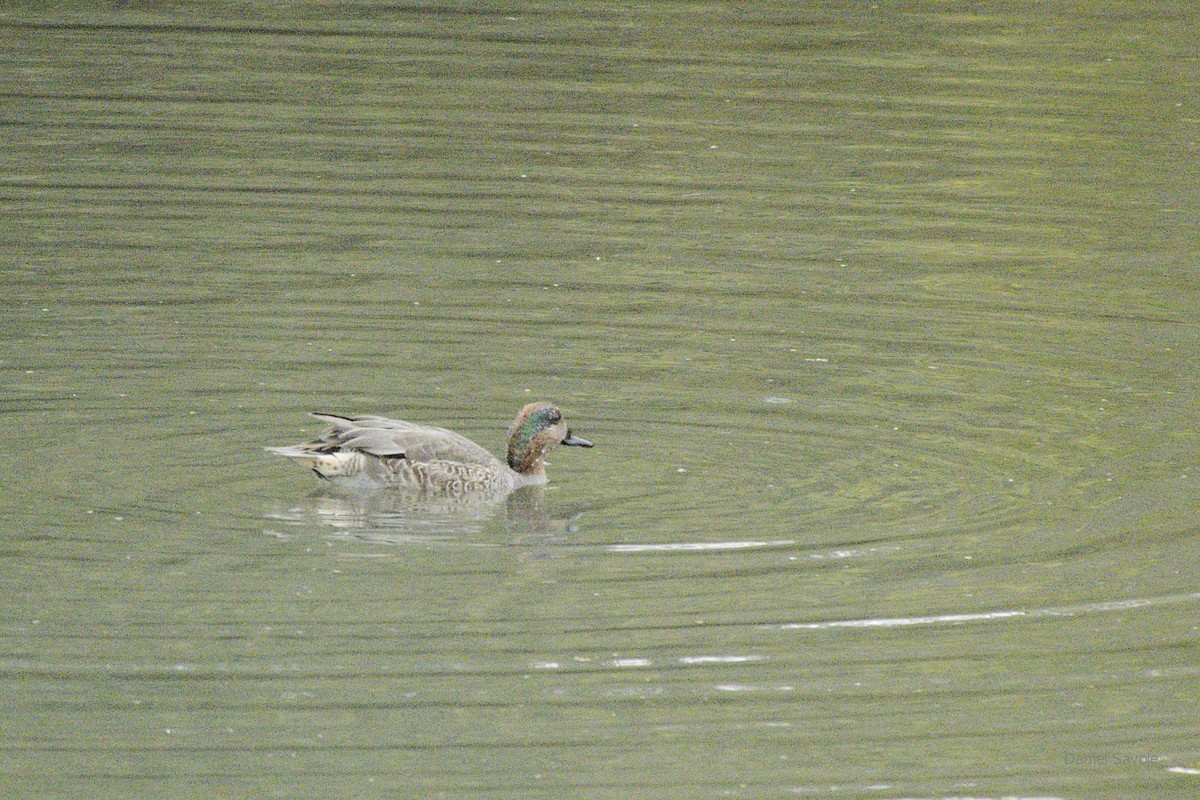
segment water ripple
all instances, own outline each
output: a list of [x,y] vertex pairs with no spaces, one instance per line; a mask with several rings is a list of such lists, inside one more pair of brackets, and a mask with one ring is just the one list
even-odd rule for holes
[[1200,600],[1200,592],[1151,598],[1105,601],[1086,604],[1038,609],[1021,610],[1017,609],[986,612],[903,617],[834,620],[800,623],[785,623],[777,625],[763,625],[757,627],[785,630],[817,630],[841,628],[894,628],[927,625],[951,625],[1017,618],[1035,618],[1077,616],[1085,614],[1127,610]]

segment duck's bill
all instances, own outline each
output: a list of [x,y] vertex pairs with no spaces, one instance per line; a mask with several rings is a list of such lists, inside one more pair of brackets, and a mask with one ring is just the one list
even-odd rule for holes
[[577,446],[590,448],[594,446],[592,441],[574,435],[568,431],[568,436],[561,442],[565,446]]

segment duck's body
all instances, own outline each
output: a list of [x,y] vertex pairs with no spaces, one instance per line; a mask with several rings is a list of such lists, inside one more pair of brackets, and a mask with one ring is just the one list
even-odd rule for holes
[[321,477],[347,485],[369,488],[390,488],[457,495],[472,494],[504,495],[521,486],[546,484],[545,456],[558,445],[592,447],[592,442],[572,435],[558,408],[544,401],[526,405],[509,429],[507,464],[464,436],[446,429],[370,415],[348,417],[318,413],[312,415],[332,425],[317,440],[299,445],[265,448],[268,452],[299,460]]

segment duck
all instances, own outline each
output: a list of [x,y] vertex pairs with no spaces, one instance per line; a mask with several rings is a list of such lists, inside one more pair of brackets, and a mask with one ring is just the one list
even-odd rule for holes
[[463,496],[476,493],[502,497],[523,486],[539,486],[547,484],[546,457],[558,446],[592,448],[593,442],[573,434],[559,408],[546,400],[526,404],[508,429],[506,463],[493,456],[488,450],[452,430],[374,415],[347,416],[315,412],[310,415],[330,425],[316,440],[295,445],[263,448],[269,453],[293,459],[312,469],[319,477],[345,487],[370,489],[389,488],[439,495]]

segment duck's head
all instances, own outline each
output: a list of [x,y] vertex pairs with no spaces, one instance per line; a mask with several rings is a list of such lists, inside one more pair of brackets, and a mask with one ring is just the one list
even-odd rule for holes
[[593,442],[573,435],[560,410],[550,402],[538,401],[525,406],[508,430],[507,462],[514,471],[527,476],[545,476],[545,457],[559,445],[585,447],[592,448]]

